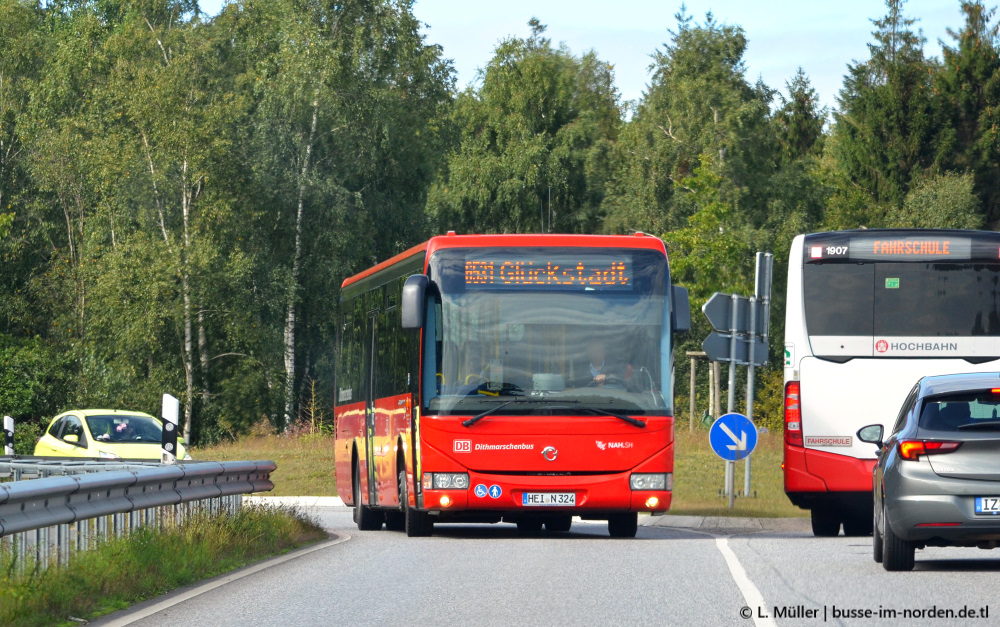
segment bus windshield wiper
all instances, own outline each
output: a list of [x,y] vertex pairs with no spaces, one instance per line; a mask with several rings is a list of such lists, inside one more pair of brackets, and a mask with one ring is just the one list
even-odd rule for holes
[[527,403],[532,404],[536,403],[540,404],[549,403],[565,403],[568,401],[561,399],[523,398],[518,397],[504,402],[471,418],[467,419],[462,422],[462,426],[469,427],[486,417],[497,412],[506,407],[514,403]]
[[970,423],[958,426],[957,429],[961,430],[994,429],[1000,429],[1000,420],[985,420]]
[[613,417],[633,425],[640,428],[644,428],[646,426],[646,422],[626,415],[598,408],[584,406],[586,407],[576,407],[573,409],[588,411],[598,415],[604,415]]

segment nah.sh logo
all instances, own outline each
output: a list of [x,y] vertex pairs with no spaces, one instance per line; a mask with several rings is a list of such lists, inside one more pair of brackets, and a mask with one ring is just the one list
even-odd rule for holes
[[881,353],[885,353],[888,349],[888,344],[886,340],[882,339],[877,342],[875,346],[877,352]]
[[630,449],[634,447],[634,442],[607,442],[597,441],[595,442],[600,450],[613,449]]
[[454,440],[454,453],[464,453],[471,452],[471,440]]

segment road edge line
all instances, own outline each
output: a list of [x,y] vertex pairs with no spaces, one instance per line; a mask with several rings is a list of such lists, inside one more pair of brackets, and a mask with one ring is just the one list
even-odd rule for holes
[[766,609],[766,605],[762,595],[750,579],[735,553],[729,548],[727,537],[716,537],[716,545],[725,560],[731,575],[742,595],[746,604],[751,610],[755,627],[776,627],[776,624],[771,616],[759,617],[761,608]]
[[310,546],[243,568],[232,573],[221,576],[209,582],[202,584],[164,600],[121,617],[105,622],[99,622],[100,618],[91,621],[103,627],[123,627],[146,618],[215,589],[280,564],[329,547],[345,542],[352,537],[348,534],[340,534],[335,538]]

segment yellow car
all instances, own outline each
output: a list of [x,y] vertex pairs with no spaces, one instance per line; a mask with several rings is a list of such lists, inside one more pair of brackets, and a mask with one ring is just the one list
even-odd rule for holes
[[[161,459],[162,425],[160,420],[148,414],[140,412],[99,409],[73,410],[56,416],[36,445],[34,452],[35,456],[90,458],[110,460],[121,459]],[[178,437],[177,458],[187,460],[191,459],[184,446],[183,439]]]

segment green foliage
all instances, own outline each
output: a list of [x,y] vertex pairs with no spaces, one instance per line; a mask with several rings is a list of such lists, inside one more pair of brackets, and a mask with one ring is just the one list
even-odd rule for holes
[[931,77],[936,65],[923,56],[923,37],[911,29],[914,20],[904,16],[902,10],[903,0],[886,0],[887,16],[873,22],[876,28],[873,33],[876,43],[869,45],[870,59],[850,65],[839,97],[840,109],[835,114],[834,133],[838,140],[831,145],[849,183],[865,190],[875,202],[897,207],[901,205],[913,178],[933,163],[933,109]]
[[948,173],[927,178],[914,185],[906,197],[902,207],[890,213],[887,226],[903,228],[940,228],[973,229],[982,228],[983,222],[979,200],[974,190],[974,178],[972,174],[963,174]]
[[94,618],[188,584],[236,569],[254,561],[324,538],[326,534],[298,511],[248,506],[234,515],[195,515],[180,526],[161,529],[140,529],[124,537],[110,539],[91,550],[75,555],[68,566],[33,569],[29,563],[21,576],[14,567],[14,556],[5,544],[0,552],[0,625],[27,626],[60,624],[70,616]]
[[459,94],[450,123],[458,130],[459,139],[428,196],[429,217],[438,230],[452,229],[469,232],[592,232],[599,228],[610,147],[618,132],[620,113],[611,67],[590,51],[577,58],[564,46],[556,48],[543,35],[545,27],[532,19],[532,34],[528,39],[510,38],[500,43],[482,75],[482,86]]
[[718,23],[709,12],[703,24],[696,24],[683,12],[677,15],[677,29],[671,32],[671,41],[653,54],[652,81],[648,92],[637,106],[616,147],[604,208],[606,213],[605,230],[622,233],[632,229],[661,233],[684,226],[694,208],[681,197],[682,181],[696,174],[704,155],[710,155],[715,169],[730,185],[739,190],[741,215],[752,224],[764,221],[766,182],[775,167],[776,137],[768,122],[769,103],[775,93],[763,84],[752,85],[746,80],[743,56],[748,45],[743,28]]
[[981,2],[962,1],[961,6],[966,25],[959,31],[947,30],[955,45],[942,47],[943,65],[934,77],[935,93],[939,95],[938,104],[940,125],[936,160],[941,168],[973,172],[974,188],[980,200],[987,223],[995,226],[1000,218],[1000,110],[1000,60],[998,24],[992,22],[996,9],[987,10]]

